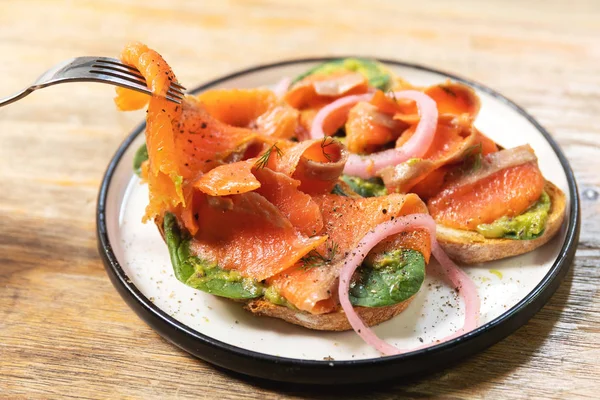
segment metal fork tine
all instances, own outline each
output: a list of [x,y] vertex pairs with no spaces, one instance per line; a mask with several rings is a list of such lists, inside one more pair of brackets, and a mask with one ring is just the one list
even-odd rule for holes
[[92,67],[101,68],[105,68],[117,70],[145,80],[144,76],[136,69],[132,69],[128,66],[114,62],[108,62],[98,62],[93,64]]
[[[126,76],[121,75],[112,73],[112,72],[100,70],[92,70],[91,73],[104,74],[122,80],[121,82],[113,80],[113,82],[120,86],[145,93],[151,95],[153,94],[150,89],[147,88],[145,82],[141,83],[130,78]],[[177,104],[181,104],[183,98],[183,94],[177,95],[168,91],[164,97],[168,100],[173,102]],[[135,83],[132,85],[130,82]]]
[[166,99],[173,102],[177,104],[181,104],[182,103],[182,99],[180,98],[174,98],[169,96],[165,96]]
[[[145,77],[134,67],[123,63],[116,59],[97,59],[95,63],[100,63],[109,64],[109,66],[101,66],[107,68],[112,68],[117,67],[124,68],[128,70],[127,72],[131,71],[132,74],[140,78],[145,80]],[[171,88],[175,91],[179,92],[183,94],[183,91],[187,90],[185,87],[177,82],[171,82]],[[97,67],[97,65],[93,65],[93,67]]]
[[185,87],[176,82],[172,82],[171,85],[172,86],[174,86],[183,91],[188,90]]
[[[110,59],[99,59],[95,61],[98,63],[103,63],[113,65],[119,67],[125,68],[141,78],[146,79],[141,74],[138,69],[132,66],[123,63],[115,59],[115,61],[114,61]],[[171,86],[173,86],[180,90],[178,91],[183,91],[187,90],[185,87],[177,82],[173,82],[172,81]]]
[[183,94],[179,94],[172,92],[169,90],[166,94],[167,96],[171,96],[171,97],[179,99],[183,99],[184,97],[184,95]]
[[139,70],[138,69],[134,67],[121,62],[120,61],[116,59],[99,58],[94,62],[99,63],[105,63],[123,67],[128,69],[139,74]]
[[148,89],[145,81],[141,81],[129,75],[124,74],[120,74],[112,71],[101,69],[93,69],[89,71],[89,72],[93,74],[101,74],[113,77],[122,79],[130,82],[146,89]]
[[92,64],[92,69],[103,71],[110,71],[113,73],[119,73],[120,76],[126,77],[129,79],[133,79],[137,81],[137,82],[141,84],[146,85],[146,81],[145,78],[140,75],[134,74],[129,71],[125,71],[121,69],[111,66],[106,66],[95,64],[93,66]]
[[179,89],[173,87],[175,86],[171,85],[168,90],[172,92],[182,96],[186,94],[185,93]]

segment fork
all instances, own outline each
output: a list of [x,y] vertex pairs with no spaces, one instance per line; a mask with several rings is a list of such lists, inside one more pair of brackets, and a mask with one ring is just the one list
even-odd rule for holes
[[[73,82],[95,82],[106,83],[138,91],[149,95],[153,94],[147,86],[145,79],[136,68],[123,64],[119,59],[102,57],[77,57],[65,61],[58,64],[44,73],[29,87],[12,96],[0,99],[0,107],[14,102],[28,95],[38,89],[62,83]],[[165,96],[167,100],[180,104],[184,96],[185,87],[176,82],[172,82]]]

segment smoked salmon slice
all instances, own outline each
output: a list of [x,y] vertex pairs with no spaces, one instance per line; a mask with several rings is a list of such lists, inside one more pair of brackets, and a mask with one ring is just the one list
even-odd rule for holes
[[311,195],[321,194],[330,192],[338,181],[338,179],[342,173],[347,157],[347,153],[343,145],[338,141],[332,138],[327,137],[323,139],[305,141],[287,148],[283,149],[281,157],[276,159],[274,169],[300,181],[299,189]]
[[173,127],[172,122],[181,116],[181,107],[165,99],[164,95],[172,82],[177,82],[175,75],[162,57],[155,51],[140,43],[135,42],[127,45],[121,53],[121,59],[124,63],[136,67],[145,78],[148,86],[154,94],[152,97],[145,96],[144,102],[138,93],[127,89],[117,88],[117,96],[114,101],[120,109],[129,110],[142,107],[149,102],[147,113],[146,140],[149,158],[146,168],[146,177],[151,195],[149,204],[146,210],[146,219],[156,217],[163,214],[165,210],[173,209],[184,203],[184,197],[182,187],[183,178],[179,167],[177,150],[173,138]]
[[251,129],[260,133],[260,134],[277,138],[289,139],[295,136],[299,126],[300,112],[280,100],[271,90],[265,89],[216,89],[204,92],[197,96],[197,100],[202,103],[207,112],[213,117],[222,123],[233,126]]
[[213,196],[228,196],[251,192],[257,192],[273,205],[288,219],[290,223],[302,233],[308,236],[313,236],[322,230],[323,224],[320,209],[311,196],[299,190],[300,182],[282,173],[274,171],[261,165],[256,158],[224,165],[215,168],[202,176],[192,186],[203,193]]
[[211,196],[224,196],[244,193],[253,191],[261,187],[261,183],[257,180],[252,171],[256,162],[254,158],[249,160],[228,164],[221,165],[209,171],[194,182],[193,187],[202,192]]
[[367,102],[360,102],[350,109],[345,127],[346,133],[346,144],[350,152],[361,154],[368,154],[382,150],[385,145],[395,142],[406,129],[408,125],[400,121],[394,119],[393,116],[382,112],[375,106]]
[[191,251],[202,259],[219,264],[221,268],[238,271],[245,276],[261,281],[270,277],[297,263],[305,255],[327,240],[326,236],[307,237],[299,232],[282,213],[278,208],[258,193],[250,192],[225,198],[206,196],[201,196],[194,206],[194,217],[201,222],[191,244]]
[[277,97],[271,90],[265,89],[214,89],[203,92],[196,97],[198,101],[202,103],[207,112],[216,119],[226,124],[239,127],[248,127],[260,116],[272,108],[277,104]]
[[311,196],[299,190],[300,181],[293,179],[282,173],[266,168],[255,168],[253,172],[262,185],[255,191],[264,197],[272,204],[279,209],[284,216],[289,220],[291,224],[303,234],[309,237],[315,236],[322,231],[323,225],[323,221],[320,208]]
[[293,85],[284,96],[284,100],[293,107],[301,110],[306,108],[321,107],[337,98],[349,95],[365,93],[369,90],[368,79],[362,74],[343,70],[327,74],[319,73],[311,74]]
[[467,185],[450,184],[428,201],[428,208],[433,218],[439,223],[445,226],[466,230],[475,230],[479,224],[491,223],[504,216],[512,217],[522,213],[540,198],[545,182],[536,162],[523,164],[503,169],[483,179]]

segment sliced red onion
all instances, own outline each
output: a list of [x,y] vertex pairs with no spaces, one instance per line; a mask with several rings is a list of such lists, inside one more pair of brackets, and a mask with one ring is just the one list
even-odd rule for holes
[[357,250],[349,255],[344,261],[339,280],[339,296],[341,305],[351,326],[364,341],[385,355],[396,355],[431,346],[433,344],[429,344],[412,349],[399,349],[381,339],[363,322],[354,309],[349,298],[349,289],[352,277],[356,269],[360,266],[368,252],[380,242],[390,236],[411,229],[425,229],[430,233],[432,253],[440,265],[436,267],[435,273],[441,275],[447,283],[457,290],[465,303],[465,321],[463,327],[453,334],[437,341],[441,342],[450,340],[476,328],[479,315],[480,302],[475,284],[466,274],[451,261],[441,248],[435,238],[436,226],[435,222],[428,214],[410,214],[378,225],[363,237],[357,246]]
[[276,96],[280,98],[284,96],[288,89],[292,81],[293,80],[289,77],[284,77],[275,85],[276,86],[272,89]]
[[325,119],[333,112],[346,106],[349,110],[352,106],[361,101],[370,101],[373,96],[372,92],[366,94],[346,96],[336,100],[320,109],[318,113],[316,114],[311,127],[310,135],[312,139],[322,139],[325,135],[323,128]]
[[[378,171],[386,167],[397,165],[412,158],[422,158],[431,145],[436,131],[438,116],[436,103],[428,96],[422,92],[410,90],[394,92],[395,99],[406,99],[415,101],[419,111],[420,119],[414,134],[403,146],[363,156],[352,154],[349,157],[344,170],[346,174],[363,178],[369,178],[375,176]],[[344,107],[348,108],[361,101],[369,101],[373,95],[369,93],[362,95],[346,96],[331,103],[321,109],[316,115],[311,128],[311,137],[315,139],[321,138],[325,135],[323,131],[323,124],[328,115]]]

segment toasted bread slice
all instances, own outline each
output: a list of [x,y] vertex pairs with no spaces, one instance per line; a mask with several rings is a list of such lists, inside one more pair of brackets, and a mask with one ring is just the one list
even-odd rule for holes
[[[274,304],[262,298],[246,302],[242,300],[231,300],[240,303],[245,303],[244,308],[249,311],[258,316],[264,316],[283,319],[288,322],[311,329],[326,331],[342,331],[351,330],[352,328],[348,321],[344,312],[340,309],[331,313],[317,315],[302,311]],[[391,306],[383,307],[354,307],[357,313],[367,326],[373,326],[389,320],[406,309],[414,297],[414,295],[404,301]],[[160,220],[157,217],[154,221],[164,241],[165,239],[164,228]]]
[[[352,328],[346,317],[345,313],[340,309],[335,312],[317,315],[302,311],[290,309],[288,307],[276,305],[263,299],[259,299],[248,302],[244,308],[257,315],[279,318],[291,323],[315,330],[330,331],[340,331],[351,330]],[[382,307],[354,307],[357,313],[367,326],[371,326],[379,324],[392,318],[406,309],[414,297],[414,295],[403,302],[390,306]]]
[[488,239],[477,232],[473,231],[460,230],[447,227],[437,224],[437,240],[450,258],[460,263],[469,264],[480,263],[514,256],[529,252],[543,245],[556,235],[562,224],[565,216],[566,202],[565,194],[560,189],[547,180],[544,189],[551,199],[551,206],[545,229],[542,235],[536,239],[528,240],[498,239]]

